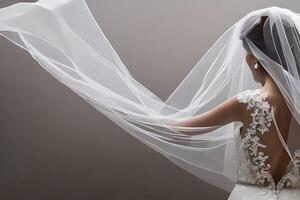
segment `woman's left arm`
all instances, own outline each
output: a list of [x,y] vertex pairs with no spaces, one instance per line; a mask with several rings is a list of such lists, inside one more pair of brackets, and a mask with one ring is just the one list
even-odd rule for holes
[[242,104],[240,104],[236,96],[233,96],[225,101],[214,108],[206,112],[178,122],[177,122],[171,125],[173,126],[188,127],[204,127],[217,126],[221,126],[230,123],[234,121],[243,121],[243,109]]

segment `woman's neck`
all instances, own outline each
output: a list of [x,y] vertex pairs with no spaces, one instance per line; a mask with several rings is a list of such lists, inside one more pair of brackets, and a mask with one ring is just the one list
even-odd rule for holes
[[261,82],[262,86],[263,85],[262,89],[265,91],[272,92],[270,93],[276,92],[280,92],[280,91],[273,79],[272,80],[271,76],[265,76],[263,80]]

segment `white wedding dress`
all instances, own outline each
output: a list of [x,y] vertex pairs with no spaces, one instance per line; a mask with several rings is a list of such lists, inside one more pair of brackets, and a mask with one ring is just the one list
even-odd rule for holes
[[[252,117],[252,121],[248,127],[243,127],[244,131],[243,135],[241,130],[235,136],[235,147],[237,152],[238,166],[237,170],[238,180],[233,190],[230,195],[228,200],[288,200],[300,200],[300,181],[295,168],[292,168],[291,162],[288,166],[284,175],[276,184],[270,172],[271,165],[268,162],[269,155],[262,151],[268,148],[261,140],[264,134],[268,134],[269,128],[273,122],[275,126],[277,126],[276,121],[273,120],[273,114],[271,111],[271,107],[266,98],[267,94],[260,89],[254,90],[247,90],[240,93],[236,96],[239,102],[247,105],[247,109]],[[294,152],[294,158],[299,161],[299,152]]]
[[[113,47],[92,14],[85,0],[39,0],[33,3],[19,3],[0,9],[0,34],[16,45],[25,50],[48,72],[59,81],[68,87],[96,109],[131,135],[190,173],[215,186],[231,192],[229,200],[251,200],[300,199],[300,187],[298,171],[300,164],[300,67],[300,14],[289,10],[273,6],[251,12],[227,29],[209,49],[167,99],[163,100],[142,84],[136,80]],[[276,149],[270,147],[269,140],[265,140],[266,136],[277,137],[272,109],[261,89],[247,90],[258,86],[245,59],[247,49],[251,51],[276,83],[293,115],[286,145],[292,161],[287,167],[285,175],[276,176],[276,183],[270,172],[274,165],[270,160],[276,153]],[[240,129],[235,122],[220,126],[176,127],[169,124],[203,113],[214,108],[235,94],[240,102],[249,108],[249,121]],[[263,30],[255,33],[262,16],[270,17],[264,24]],[[102,7],[107,5],[95,6],[98,0],[90,0],[88,5],[94,5],[93,8]],[[259,41],[253,37],[258,35],[265,40]],[[261,44],[268,54],[261,51]],[[196,132],[196,135],[192,133],[184,134],[184,132]],[[15,84],[13,78],[9,84]],[[272,149],[268,154],[265,150]],[[118,144],[114,148],[121,148]]]

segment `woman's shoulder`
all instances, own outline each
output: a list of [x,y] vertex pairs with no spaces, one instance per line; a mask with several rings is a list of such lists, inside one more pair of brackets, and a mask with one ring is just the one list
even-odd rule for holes
[[264,91],[260,88],[256,89],[248,89],[241,92],[237,94],[237,100],[241,103],[248,104],[248,110],[250,106],[251,107],[254,107],[257,103],[261,103],[262,102],[267,101],[271,98],[272,98],[270,94],[268,92]]
[[282,103],[283,100],[284,102],[283,96],[274,92],[268,91],[261,88],[257,88],[259,89],[248,89],[241,92],[236,95],[237,98],[240,103],[248,103],[252,101],[258,102],[262,101],[266,101],[271,104],[278,104]]

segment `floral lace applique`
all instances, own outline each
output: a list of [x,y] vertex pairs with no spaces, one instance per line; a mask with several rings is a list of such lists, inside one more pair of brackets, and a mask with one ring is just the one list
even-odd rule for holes
[[253,112],[251,113],[252,121],[247,129],[246,127],[246,132],[243,138],[240,137],[239,145],[237,144],[238,149],[237,149],[239,158],[238,181],[244,183],[248,183],[261,186],[266,185],[276,193],[280,193],[278,191],[284,187],[289,187],[294,186],[299,179],[298,174],[295,174],[298,169],[293,169],[284,175],[278,183],[276,184],[269,170],[271,166],[267,162],[268,157],[262,151],[258,151],[258,147],[265,148],[268,147],[260,142],[260,138],[257,132],[258,131],[262,134],[267,134],[272,121],[272,115],[270,111],[271,105],[266,101],[267,93],[261,92],[261,89],[257,89],[255,90],[247,90],[238,94],[237,98],[239,102],[247,104],[247,110],[253,108]]

